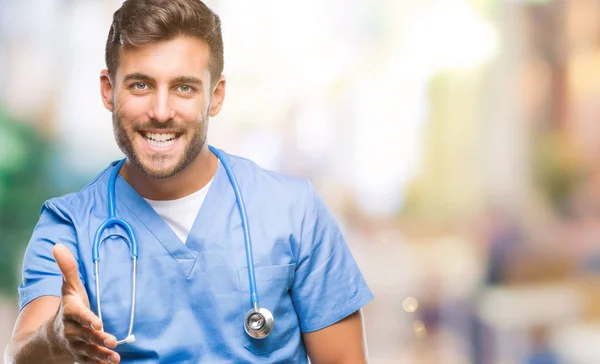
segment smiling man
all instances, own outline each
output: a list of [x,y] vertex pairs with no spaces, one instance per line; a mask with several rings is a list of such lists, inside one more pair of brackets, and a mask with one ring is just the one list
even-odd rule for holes
[[219,17],[198,0],[127,0],[115,14],[106,45],[107,69],[100,72],[101,94],[104,105],[111,112],[115,138],[126,159],[112,163],[81,191],[49,200],[45,204],[25,254],[20,292],[20,312],[12,339],[5,351],[5,363],[259,363],[341,363],[367,363],[366,342],[360,309],[373,298],[334,219],[310,183],[304,180],[265,170],[251,162],[208,145],[207,136],[208,119],[218,114],[224,102],[226,83],[223,74],[223,47]]

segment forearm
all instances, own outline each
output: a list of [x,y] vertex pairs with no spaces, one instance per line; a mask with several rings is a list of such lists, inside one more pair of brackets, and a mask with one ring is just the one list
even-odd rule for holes
[[314,332],[304,334],[304,340],[311,363],[318,364],[363,364],[368,363],[367,356],[366,336],[363,324],[361,311],[359,310],[333,325]]
[[52,334],[50,328],[50,322],[46,322],[35,331],[21,334],[12,338],[5,350],[4,357],[5,364],[37,363],[35,364],[73,364],[74,360],[65,354],[65,351],[61,349],[59,344]]

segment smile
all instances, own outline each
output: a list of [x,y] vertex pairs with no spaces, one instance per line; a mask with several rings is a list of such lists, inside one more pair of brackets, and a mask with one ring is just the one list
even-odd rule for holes
[[178,139],[180,135],[176,133],[162,133],[144,132],[140,132],[140,133],[148,144],[154,147],[161,148],[168,148],[174,145]]

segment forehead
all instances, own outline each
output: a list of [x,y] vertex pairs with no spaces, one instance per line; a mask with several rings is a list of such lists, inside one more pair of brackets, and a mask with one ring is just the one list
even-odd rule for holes
[[127,74],[136,72],[148,75],[156,79],[169,78],[183,76],[195,76],[203,79],[209,75],[208,66],[209,66],[210,48],[204,40],[192,37],[181,36],[170,40],[163,41],[152,43],[139,47],[125,47],[120,49],[119,56],[120,60],[117,75],[118,78],[122,77]]

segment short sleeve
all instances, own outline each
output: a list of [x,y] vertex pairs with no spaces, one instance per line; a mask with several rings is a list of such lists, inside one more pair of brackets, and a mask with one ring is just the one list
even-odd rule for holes
[[374,298],[333,216],[309,182],[308,203],[300,237],[300,247],[297,259],[297,267],[291,293],[294,306],[298,315],[302,332],[316,331],[336,323],[359,309]]
[[77,261],[76,237],[72,221],[49,200],[42,207],[39,220],[34,229],[31,238],[25,251],[22,269],[22,281],[18,288],[19,298],[19,311],[36,298],[43,296],[61,296],[62,275],[52,253],[53,248],[55,244],[63,244],[69,249]]

